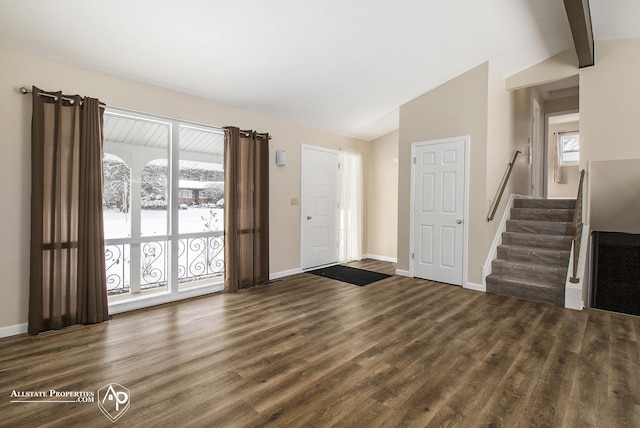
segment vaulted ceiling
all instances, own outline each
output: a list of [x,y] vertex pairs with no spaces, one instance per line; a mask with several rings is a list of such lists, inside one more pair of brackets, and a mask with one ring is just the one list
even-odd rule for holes
[[[574,46],[562,0],[324,0],[183,0],[179,1],[121,0],[98,1],[66,0],[0,0],[0,47],[85,68],[97,70],[208,98],[221,103],[368,140],[398,128],[398,106],[489,59],[505,77]],[[640,3],[636,0],[590,0],[594,39],[640,37]],[[96,94],[109,103],[108,94]]]

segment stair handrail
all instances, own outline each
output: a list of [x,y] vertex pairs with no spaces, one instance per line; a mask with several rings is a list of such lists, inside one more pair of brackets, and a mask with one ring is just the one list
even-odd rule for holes
[[510,163],[508,164],[507,168],[493,202],[486,220],[489,222],[493,220],[502,197],[508,181],[514,166],[517,156],[522,152],[516,150],[514,154]]
[[573,258],[572,275],[569,280],[572,283],[579,283],[580,279],[578,276],[578,264],[580,252],[582,232],[582,220],[583,198],[583,189],[585,173],[586,172],[583,168],[580,173],[579,183],[575,206],[572,226],[573,236]]

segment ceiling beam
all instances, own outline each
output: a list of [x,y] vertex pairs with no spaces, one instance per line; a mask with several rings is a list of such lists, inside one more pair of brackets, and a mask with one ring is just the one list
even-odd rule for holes
[[564,0],[565,8],[573,37],[576,53],[578,57],[579,68],[593,66],[595,63],[594,44],[591,19],[589,4],[589,0]]

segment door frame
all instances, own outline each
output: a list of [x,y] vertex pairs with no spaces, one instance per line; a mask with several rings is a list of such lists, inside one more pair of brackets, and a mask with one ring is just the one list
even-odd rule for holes
[[544,155],[543,151],[544,147],[544,139],[542,133],[544,134],[544,119],[540,104],[536,98],[532,96],[532,108],[531,127],[530,146],[529,150],[531,171],[531,188],[528,193],[534,198],[538,198],[545,197],[544,187]]
[[[321,151],[327,153],[336,154],[338,163],[340,158],[340,151],[311,145],[303,144],[301,146],[300,189],[300,248],[299,252],[300,258],[300,267],[303,271],[324,266],[329,266],[337,264],[338,260],[336,258],[336,262],[318,266],[303,267],[303,234],[305,209],[304,192],[305,188],[304,171],[305,164],[304,159],[305,150],[309,149],[317,151]],[[336,181],[336,204],[339,199],[340,179],[339,174],[337,174]],[[339,243],[338,212],[338,208],[336,205],[335,217],[336,215],[336,239]],[[337,247],[336,249],[336,255],[339,256]]]
[[[415,153],[417,147],[438,144],[456,142],[462,140],[465,157],[464,166],[464,189],[463,200],[464,204],[463,213],[463,236],[462,273],[462,288],[468,288],[468,235],[469,229],[468,225],[469,211],[469,175],[470,135],[454,137],[432,140],[427,140],[415,142],[411,144],[411,162],[410,205],[410,234],[409,273],[411,277],[414,277],[414,264],[415,244],[414,239],[415,221],[414,217],[416,195],[415,176],[416,169],[415,165]],[[476,289],[474,286],[470,288]]]

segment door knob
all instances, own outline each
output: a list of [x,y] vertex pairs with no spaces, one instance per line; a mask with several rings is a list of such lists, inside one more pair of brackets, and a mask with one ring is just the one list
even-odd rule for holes
[[462,224],[463,222],[463,220],[462,219],[458,219],[456,222],[456,224]]

